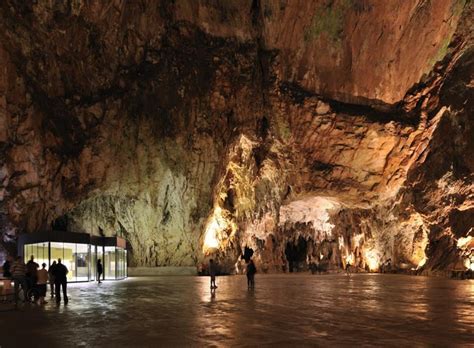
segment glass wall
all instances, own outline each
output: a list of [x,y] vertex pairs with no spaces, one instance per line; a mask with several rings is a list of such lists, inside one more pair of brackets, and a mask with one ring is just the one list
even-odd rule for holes
[[76,268],[77,271],[76,276],[76,281],[87,281],[90,279],[89,272],[92,278],[93,274],[90,269],[91,264],[90,259],[90,245],[86,244],[76,244],[76,252],[75,256]]
[[63,243],[63,252],[62,263],[67,267],[69,271],[67,275],[68,281],[76,281],[77,269],[74,255],[75,253],[75,244],[71,243]]
[[116,247],[114,246],[108,246],[104,247],[104,258],[103,262],[104,268],[105,279],[115,279],[116,277]]
[[104,259],[103,259],[105,279],[122,279],[127,277],[127,253],[125,249],[119,247],[113,246],[106,246],[104,249]]
[[50,264],[52,264],[53,261],[57,261],[59,258],[64,259],[63,245],[62,241],[61,243],[57,242],[51,242],[50,245],[50,254],[51,260]]
[[126,271],[127,259],[126,250],[117,247],[116,249],[117,261],[117,271],[116,278],[118,279],[122,279],[126,277],[126,275],[127,269]]
[[41,243],[32,244],[26,245],[24,247],[24,262],[26,263],[30,260],[31,256],[35,256],[34,257],[35,262],[39,264],[40,268],[41,268],[42,263],[46,263],[47,267],[49,267],[48,243],[49,242],[43,242]]
[[90,280],[94,281],[95,279],[96,281],[97,273],[96,265],[97,263],[97,249],[98,247],[94,245],[91,245],[90,248],[91,252],[91,256],[90,271],[91,269],[90,276]]
[[125,249],[114,246],[107,246],[105,247],[87,244],[55,242],[42,242],[33,244],[26,244],[23,246],[25,263],[29,260],[32,255],[40,266],[44,262],[49,267],[53,262],[61,258],[63,263],[69,270],[67,277],[69,282],[86,281],[95,281],[97,277],[96,265],[98,259],[101,259],[104,272],[103,279],[121,279],[127,277],[127,253]]
[[60,258],[62,259],[62,263],[67,267],[69,271],[67,277],[69,281],[89,281],[90,261],[89,245],[87,244],[64,243],[60,242],[51,242],[49,251],[48,249],[48,242],[44,242],[42,243],[28,244],[24,246],[24,257],[26,263],[30,258],[32,254],[35,258],[35,261],[40,265],[44,262],[49,266]]

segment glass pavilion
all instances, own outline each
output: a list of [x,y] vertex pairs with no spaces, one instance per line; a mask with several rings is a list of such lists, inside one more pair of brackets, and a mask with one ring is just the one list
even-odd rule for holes
[[69,269],[68,278],[68,282],[84,282],[97,280],[96,270],[97,260],[101,259],[103,266],[103,271],[102,278],[106,280],[115,280],[127,278],[127,257],[126,242],[123,238],[117,237],[102,237],[94,236],[84,233],[77,233],[58,231],[46,232],[20,235],[18,243],[18,254],[23,256],[26,263],[33,254],[38,264],[46,263],[48,267],[56,260],[61,257],[63,264]]

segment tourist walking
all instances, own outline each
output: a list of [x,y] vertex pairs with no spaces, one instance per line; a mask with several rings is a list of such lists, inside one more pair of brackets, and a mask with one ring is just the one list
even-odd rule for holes
[[97,279],[98,283],[101,283],[101,279],[103,271],[103,267],[101,263],[101,259],[98,259],[97,264]]
[[38,304],[42,305],[47,303],[47,301],[45,301],[45,297],[47,292],[47,286],[49,277],[48,276],[48,272],[45,267],[46,267],[46,263],[42,263],[42,269],[40,269],[37,273],[37,286],[39,293],[39,295]]
[[14,282],[14,291],[15,303],[18,304],[19,294],[19,287],[21,284],[24,294],[24,300],[26,303],[26,293],[27,289],[26,280],[26,266],[23,261],[21,256],[17,256],[16,260],[12,265],[11,270],[12,278]]
[[210,284],[211,289],[217,289],[216,282],[217,266],[212,258],[211,260],[210,258],[209,265]]
[[53,261],[52,265],[50,266],[48,271],[49,277],[50,288],[51,294],[51,298],[53,298],[55,294],[55,278],[54,274],[57,263],[56,261]]
[[255,274],[257,271],[254,263],[252,259],[250,259],[247,265],[246,270],[247,279],[248,289],[254,289],[255,283]]
[[59,258],[56,266],[54,270],[55,283],[55,287],[56,303],[59,304],[61,300],[61,288],[62,286],[62,290],[64,299],[64,303],[66,304],[68,303],[67,288],[67,275],[69,271],[68,270],[66,266],[62,264],[62,260]]

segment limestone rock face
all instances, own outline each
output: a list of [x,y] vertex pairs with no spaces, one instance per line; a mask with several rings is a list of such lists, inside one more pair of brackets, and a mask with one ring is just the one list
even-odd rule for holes
[[262,271],[333,270],[349,267],[359,270],[410,270],[431,273],[474,268],[473,189],[474,146],[472,92],[473,84],[472,3],[459,0],[440,1],[396,0],[388,2],[335,0],[307,1],[214,1],[198,0],[156,1],[43,1],[28,3],[6,0],[0,4],[0,228],[2,247],[12,252],[18,234],[50,229],[124,236],[129,242],[131,266],[198,266],[211,254],[226,272],[241,272],[243,265],[241,256],[251,254]]

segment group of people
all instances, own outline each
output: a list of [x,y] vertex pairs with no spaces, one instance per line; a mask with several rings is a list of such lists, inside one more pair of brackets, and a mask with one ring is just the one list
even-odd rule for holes
[[[19,287],[21,287],[26,295],[29,289],[36,288],[38,292],[37,304],[46,304],[47,283],[50,283],[51,293],[51,298],[55,297],[57,303],[61,303],[61,288],[63,295],[65,304],[68,304],[67,287],[67,275],[69,271],[60,258],[52,263],[48,270],[46,270],[46,263],[42,263],[41,268],[34,260],[33,254],[29,261],[25,264],[21,256],[18,256],[12,264],[10,258],[3,264],[3,274],[5,278],[11,278],[14,282],[15,301],[18,302]],[[256,267],[252,259],[247,260],[246,272],[248,289],[253,289],[255,286],[255,275],[257,271]],[[218,268],[213,259],[210,259],[209,264],[210,286],[212,291],[217,289],[216,280],[216,276],[218,272]],[[97,281],[101,283],[103,268],[100,258],[97,262]]]
[[[30,289],[35,288],[39,297],[36,300],[38,304],[44,304],[48,303],[45,299],[47,292],[47,285],[50,284],[51,298],[55,298],[58,305],[61,301],[61,288],[63,295],[65,305],[68,303],[67,288],[67,275],[69,271],[60,258],[52,263],[48,270],[46,270],[46,263],[42,263],[41,268],[34,260],[33,254],[29,261],[25,264],[19,255],[13,263],[9,256],[3,265],[3,276],[13,280],[14,286],[15,302],[18,302],[19,297],[20,285],[23,290],[25,295],[23,300],[27,300],[26,295]],[[100,258],[97,261],[97,282],[101,283],[103,268]]]
[[41,268],[32,255],[30,260],[25,264],[21,256],[18,256],[13,263],[10,258],[3,264],[3,274],[5,278],[11,278],[14,283],[14,289],[15,303],[19,300],[20,285],[24,293],[24,301],[27,301],[27,294],[30,289],[37,289],[35,301],[39,304],[46,304],[47,285],[50,284],[51,292],[51,297],[55,297],[58,304],[61,302],[61,288],[63,295],[65,304],[68,304],[67,287],[67,275],[69,271],[60,258],[52,263],[48,270],[46,270],[46,263],[42,263]]
[[[255,275],[257,271],[256,267],[252,259],[248,259],[247,262],[246,271],[248,290],[254,289],[255,285]],[[215,263],[213,259],[210,259],[208,268],[210,277],[210,286],[211,290],[213,290],[217,289],[216,280],[217,270],[218,268],[216,262]]]

